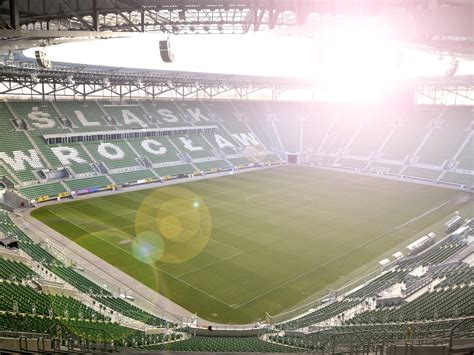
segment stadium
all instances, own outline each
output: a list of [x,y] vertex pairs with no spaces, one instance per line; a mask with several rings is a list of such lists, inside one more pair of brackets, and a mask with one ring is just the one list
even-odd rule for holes
[[209,353],[420,354],[472,354],[474,350],[474,60],[473,25],[474,4],[469,0],[72,0],[0,0],[0,353]]

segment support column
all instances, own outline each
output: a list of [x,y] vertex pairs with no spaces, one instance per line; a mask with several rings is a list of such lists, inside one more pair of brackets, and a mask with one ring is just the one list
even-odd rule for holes
[[12,29],[19,30],[20,28],[19,8],[16,0],[9,0],[10,16],[10,25]]
[[92,7],[92,26],[94,30],[98,32],[99,30],[99,14],[97,8],[97,0],[93,0]]

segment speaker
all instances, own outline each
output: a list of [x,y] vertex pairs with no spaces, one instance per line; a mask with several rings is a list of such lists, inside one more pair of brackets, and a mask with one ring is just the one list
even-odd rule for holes
[[459,59],[453,59],[451,63],[450,67],[445,73],[446,76],[454,76],[458,70],[460,62],[459,63]]
[[52,66],[51,62],[47,57],[46,53],[42,50],[40,49],[35,51],[36,62],[40,67],[50,69]]
[[160,40],[159,43],[160,54],[163,61],[163,62],[170,63],[174,61],[174,56],[171,50],[170,42],[168,38],[167,40]]

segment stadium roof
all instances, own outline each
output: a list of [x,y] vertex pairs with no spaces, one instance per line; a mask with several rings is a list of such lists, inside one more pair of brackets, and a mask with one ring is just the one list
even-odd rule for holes
[[[121,36],[125,32],[138,32],[157,31],[176,34],[197,33],[244,33],[250,30],[259,30],[300,26],[311,24],[312,16],[345,14],[379,16],[388,22],[395,20],[400,30],[399,36],[401,40],[436,51],[472,57],[473,53],[473,28],[472,24],[473,4],[470,0],[280,0],[183,0],[179,1],[165,0],[66,0],[62,1],[50,0],[35,1],[31,0],[1,0],[0,5],[0,36],[4,41],[3,46],[10,44],[12,48],[28,48],[42,40],[50,44],[77,38]],[[406,26],[408,22],[415,26]]]

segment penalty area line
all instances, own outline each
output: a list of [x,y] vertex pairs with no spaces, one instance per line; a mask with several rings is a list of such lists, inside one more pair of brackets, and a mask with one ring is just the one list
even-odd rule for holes
[[218,263],[232,258],[241,255],[245,253],[242,251],[240,251],[234,254],[220,259],[213,262],[209,263],[197,268],[191,270],[180,274],[175,276],[174,277],[178,279],[183,276],[186,275],[190,274],[208,267]]

